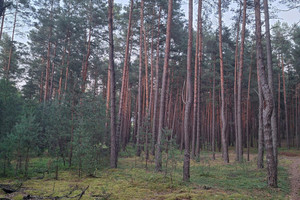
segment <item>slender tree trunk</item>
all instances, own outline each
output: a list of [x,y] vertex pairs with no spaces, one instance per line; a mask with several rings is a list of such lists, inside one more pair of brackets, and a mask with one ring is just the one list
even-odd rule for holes
[[272,187],[277,187],[277,168],[276,161],[274,157],[272,137],[271,119],[272,113],[274,109],[273,101],[270,87],[269,87],[267,78],[267,74],[264,68],[262,53],[261,32],[261,27],[260,4],[260,0],[254,0],[255,7],[255,11],[256,31],[256,43],[257,65],[259,69],[259,74],[260,82],[264,100],[263,117],[263,125],[265,145],[266,151],[266,155],[268,174],[267,178],[268,180],[268,185]]
[[198,65],[198,77],[197,82],[198,80],[197,91],[197,100],[198,104],[197,109],[197,120],[196,124],[197,124],[196,130],[197,134],[196,143],[196,155],[199,161],[200,159],[200,154],[201,136],[201,125],[200,127],[201,121],[201,112],[200,108],[201,100],[201,79],[202,71],[201,73],[202,67],[201,69],[202,61],[202,51],[203,47],[202,42],[202,0],[198,0],[198,11],[199,29],[199,43],[198,47],[199,49],[197,57],[199,58],[197,59]]
[[[12,31],[11,44],[9,53],[8,64],[6,70],[7,70],[6,73],[6,78],[8,81],[9,77],[10,67],[12,55],[12,52],[14,44],[12,43],[14,43],[14,39],[16,24],[18,9],[18,3],[19,3],[17,0],[16,6],[17,4],[14,17],[13,29]],[[4,19],[4,16],[3,17]]]
[[215,160],[215,74],[216,62],[216,58],[214,54],[213,59],[213,68],[214,66],[213,73],[213,89],[212,94],[213,92],[212,99],[212,153],[213,151],[212,159]]
[[258,87],[259,105],[258,123],[258,153],[257,166],[260,170],[260,168],[264,168],[264,162],[263,164],[264,154],[264,140],[263,123],[263,119],[262,115],[263,107],[263,100],[261,88],[259,73],[259,68],[257,64],[257,79]]
[[184,102],[185,100],[183,99],[186,99],[186,89],[185,82],[184,80],[182,91],[182,104],[181,119],[181,129],[180,140],[181,138],[180,143],[181,141],[180,146],[181,154],[182,152],[182,151],[184,148],[184,120],[185,106]]
[[[85,93],[86,85],[87,73],[88,69],[89,59],[91,52],[91,44],[92,28],[92,14],[90,14],[89,19],[89,29],[88,40],[87,49],[87,53],[84,60],[84,65],[82,69],[82,79],[81,92],[84,93]],[[90,10],[93,8],[91,8],[92,6],[92,1],[90,1]]]
[[[178,100],[178,98],[179,100],[178,95],[176,95],[176,99],[173,112],[172,128],[171,140],[172,140],[174,135],[175,135],[175,123],[177,114],[177,110]],[[176,93],[179,94],[179,92]]]
[[94,99],[96,97],[98,88],[98,73],[96,68],[93,73],[94,77],[93,91]]
[[173,9],[173,0],[168,0],[168,12],[167,23],[166,38],[165,55],[164,60],[164,64],[162,78],[162,86],[160,100],[159,122],[157,140],[155,154],[155,167],[156,171],[161,171],[162,169],[162,161],[161,150],[162,130],[164,126],[163,121],[165,109],[165,105],[166,87],[167,76],[169,61],[170,48],[171,30],[172,13]]
[[113,31],[113,0],[108,0],[109,7],[108,8],[108,13],[109,33],[109,61],[110,81],[111,92],[110,105],[110,116],[111,142],[110,163],[110,167],[112,168],[116,168],[117,166],[117,156],[116,131],[115,110],[115,79],[114,58],[114,52]]
[[74,109],[75,103],[73,98],[73,100],[71,110],[71,132],[70,145],[69,160],[69,169],[72,165],[73,152],[73,148],[74,132]]
[[109,67],[108,69],[107,77],[106,93],[106,121],[105,125],[106,129],[106,134],[107,142],[109,142],[109,115],[110,99],[111,92],[110,85],[111,80],[109,79],[111,79],[111,75],[110,75],[111,73]]
[[[44,100],[44,104],[45,104],[49,97],[49,77],[51,61],[50,59],[51,55],[51,45],[52,29],[52,24],[49,24],[48,42],[47,57],[47,63],[45,77],[45,87]],[[54,0],[51,1],[50,17],[50,21],[52,21],[53,17],[53,2]]]
[[[54,75],[55,69],[55,65],[54,61],[52,63],[51,75],[50,80],[50,90],[49,88],[50,94],[49,92],[50,99],[53,95],[53,85]],[[53,61],[55,59],[56,55],[57,42],[56,44],[55,42],[54,46]]]
[[298,92],[297,87],[296,85],[295,92],[295,129],[296,141],[297,149],[299,149],[299,141],[298,128],[298,124],[299,126],[298,121]]
[[283,85],[284,99],[285,115],[285,131],[287,144],[288,150],[290,147],[289,135],[288,118],[288,112],[287,103],[286,94],[285,79],[284,64],[282,54],[281,56],[281,61],[282,73]]
[[[128,89],[128,91],[126,95],[124,96],[126,97],[125,100],[124,116],[123,117],[123,123],[120,125],[122,126],[121,128],[123,131],[122,135],[120,135],[120,137],[122,136],[123,149],[125,150],[127,144],[128,132],[128,125],[130,126],[131,124],[130,119],[130,115],[131,97],[131,93],[130,89]],[[129,88],[129,87],[127,85],[127,88]]]
[[266,52],[267,58],[268,78],[268,84],[270,88],[271,92],[271,96],[273,100],[274,109],[273,110],[271,120],[272,137],[273,147],[273,152],[276,165],[278,164],[278,153],[277,149],[278,143],[277,139],[278,135],[277,128],[275,102],[275,98],[273,86],[273,75],[272,58],[271,41],[270,30],[269,19],[269,15],[268,0],[263,0],[264,6],[265,25],[266,35]]
[[185,135],[184,139],[185,145],[184,155],[183,174],[183,180],[185,181],[189,181],[190,177],[190,137],[189,130],[190,122],[189,120],[192,102],[192,76],[191,78],[192,72],[191,63],[192,55],[192,51],[193,31],[193,0],[189,0],[189,25],[188,29],[189,35],[188,41],[187,58],[187,80],[186,89],[187,93],[186,97],[187,97],[185,105],[184,129],[184,135]]
[[142,60],[143,42],[143,32],[144,14],[144,0],[141,0],[140,15],[140,37],[139,46],[140,50],[139,57],[139,71],[138,94],[138,122],[136,140],[137,138],[136,145],[137,150],[136,155],[139,156],[140,156],[141,152],[140,141],[142,125]]
[[47,59],[47,63],[45,77],[45,85],[44,100],[44,105],[48,99],[49,95],[49,81],[50,65],[51,65],[50,60],[51,48],[50,35],[49,37],[48,48]]
[[4,9],[2,16],[1,26],[0,33],[0,41],[2,38],[2,36],[4,24],[5,15],[5,11]]
[[43,85],[44,71],[43,69],[41,72],[40,80],[40,84],[39,88],[40,86],[39,93],[39,97],[40,95],[39,102],[40,103],[41,103],[43,99],[43,90],[44,92]]
[[58,163],[59,157],[57,153],[56,157],[56,161],[55,172],[55,180],[58,180],[58,174],[59,168]]
[[252,51],[251,54],[251,60],[249,72],[248,85],[247,98],[246,115],[246,126],[247,142],[247,161],[251,160],[250,159],[250,145],[249,128],[249,118],[250,102],[250,89],[251,83],[252,67],[252,58],[253,60]]
[[154,105],[153,117],[152,126],[152,153],[154,156],[155,152],[156,134],[157,116],[158,104],[159,86],[159,45],[160,29],[161,11],[161,7],[159,8],[158,27],[157,34],[156,53],[156,57],[155,76],[155,86]]
[[194,91],[193,108],[193,112],[192,137],[192,145],[191,158],[194,159],[195,157],[196,149],[195,151],[195,146],[197,127],[197,105],[198,107],[197,98],[197,93],[198,87],[197,89],[198,83],[198,67],[199,61],[198,63],[199,45],[199,16],[199,2],[198,5],[198,16],[197,25],[196,44],[195,60],[194,75]]
[[[144,129],[145,127],[146,144],[146,148],[145,152],[146,156],[146,162],[148,161],[149,157],[149,149],[148,144],[149,138],[148,134],[149,130],[149,123],[151,123],[150,115],[151,111],[151,104],[149,104],[149,92],[148,73],[148,42],[147,33],[145,28],[143,25],[144,41],[144,50],[145,68],[145,105],[146,111]],[[146,167],[147,169],[147,165],[146,163]],[[152,63],[152,60],[151,61]],[[151,66],[152,68],[152,65]]]
[[135,103],[136,107],[135,105],[134,120],[134,125],[133,138],[132,140],[135,145],[136,143],[137,128],[138,121],[137,123],[138,119],[138,112],[137,114],[138,110],[138,99],[136,96]]
[[[151,55],[150,59],[151,67],[150,71],[151,75],[150,86],[150,101],[149,105],[150,119],[150,124],[153,117],[153,110],[154,94],[153,82],[154,78],[154,64],[153,60],[154,48],[154,26],[152,23],[151,30]],[[155,7],[153,7],[152,17],[154,18],[155,14]]]
[[26,151],[25,166],[25,177],[28,177],[28,173],[29,159],[29,155],[30,147],[27,147]]
[[68,85],[69,70],[70,62],[70,56],[71,52],[70,54],[71,49],[70,44],[70,37],[68,37],[68,53],[67,60],[66,75],[65,79],[64,92],[64,96],[65,96],[67,91]]
[[129,52],[130,40],[131,32],[132,20],[133,4],[133,0],[130,0],[130,6],[129,17],[127,33],[126,42],[125,55],[123,71],[122,80],[121,92],[120,93],[119,108],[117,122],[117,133],[120,137],[121,136],[123,129],[121,128],[122,124],[122,119],[124,115],[123,113],[124,111],[124,107],[123,107],[125,104],[124,100],[125,98],[124,97],[128,91],[125,90],[126,85],[128,84],[127,79],[130,77],[126,75],[128,74],[128,73],[129,57],[130,59]]
[[198,3],[198,13],[197,26],[196,45],[195,61],[195,65],[194,72],[195,70],[194,87],[194,93],[193,112],[193,119],[192,138],[193,136],[192,143],[192,158],[193,160],[196,155],[197,144],[195,148],[195,141],[197,141],[197,127],[198,119],[197,121],[198,116],[197,113],[197,109],[199,105],[198,98],[198,84],[199,80],[198,79],[199,75],[199,71],[198,70],[200,61],[199,60],[199,47],[200,27],[200,22],[202,23],[201,19],[202,7],[202,0],[199,0]]
[[228,147],[227,143],[226,134],[226,130],[227,122],[225,118],[225,105],[224,78],[223,58],[222,45],[222,21],[221,4],[221,0],[219,0],[218,3],[219,23],[219,44],[220,64],[220,71],[221,91],[221,136],[222,148],[222,152],[223,158],[225,163],[229,163]]
[[[281,147],[281,140],[282,136],[280,135],[284,135],[281,132],[281,118],[280,120],[281,111],[280,107],[281,103],[280,104],[281,100],[280,102],[281,98],[280,97],[281,84],[280,73],[278,73],[278,112],[277,110],[278,115],[277,124],[278,122],[278,127],[277,129],[279,134],[278,135],[279,147]],[[280,68],[280,65],[279,66]]]
[[170,69],[168,69],[167,78],[166,90],[165,103],[165,109],[164,118],[163,116],[164,121],[163,123],[164,125],[164,129],[165,127],[168,128],[167,119],[168,114],[169,110],[168,104],[169,102],[169,96],[170,92],[169,94],[170,88],[170,78],[171,74],[170,73]]
[[148,74],[148,44],[147,33],[144,26],[143,25],[144,45],[144,56],[145,62],[144,60],[145,68],[145,97],[146,113],[148,113],[149,109],[149,91]]
[[244,0],[243,3],[243,19],[241,41],[240,55],[238,77],[237,106],[237,115],[238,139],[238,160],[239,162],[243,162],[243,142],[242,136],[243,138],[242,131],[242,104],[242,81],[243,75],[244,55],[244,46],[245,38],[246,18],[246,11],[247,7],[246,0]]
[[238,52],[239,43],[240,27],[240,20],[242,11],[241,6],[241,2],[240,4],[239,15],[237,23],[237,30],[236,41],[235,56],[235,60],[234,79],[234,119],[235,137],[235,142],[236,148],[235,146],[236,154],[236,159],[238,162],[239,158],[239,143],[238,126],[237,107],[237,83],[238,65],[239,61]]
[[126,144],[125,144],[126,146],[129,141],[130,139],[131,126],[132,128],[131,122],[132,116],[131,112],[132,114],[131,109],[131,100],[132,102],[131,96],[131,92],[129,88],[128,100],[127,109],[127,117],[126,132],[126,142],[125,140]]
[[65,46],[67,45],[66,42],[67,38],[66,37],[64,44],[64,48],[62,56],[62,61],[60,73],[60,76],[58,88],[58,98],[60,103],[61,98],[62,86],[63,73],[63,69],[65,61],[65,56],[67,47]]

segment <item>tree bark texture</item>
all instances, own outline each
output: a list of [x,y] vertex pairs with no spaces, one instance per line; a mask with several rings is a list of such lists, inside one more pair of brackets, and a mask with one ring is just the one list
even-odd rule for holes
[[268,185],[272,187],[277,187],[277,167],[276,162],[274,157],[272,137],[271,118],[274,107],[273,102],[271,90],[269,86],[267,78],[267,74],[264,67],[262,54],[261,31],[261,27],[260,4],[260,0],[254,0],[255,8],[256,35],[256,51],[257,63],[259,74],[260,81],[263,97],[263,125],[265,145],[268,176],[267,175],[268,181]]

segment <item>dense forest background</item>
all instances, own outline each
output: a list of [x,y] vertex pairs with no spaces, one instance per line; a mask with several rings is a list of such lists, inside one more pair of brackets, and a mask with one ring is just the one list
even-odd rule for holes
[[[93,175],[98,169],[109,166],[117,168],[118,158],[133,150],[137,156],[143,156],[147,166],[147,162],[155,159],[155,171],[160,171],[173,161],[172,156],[174,151],[184,151],[184,180],[189,180],[189,160],[201,161],[201,151],[210,151],[214,160],[216,152],[221,152],[225,163],[234,161],[245,162],[250,159],[249,154],[254,150],[259,156],[257,163],[258,168],[263,167],[263,160],[264,145],[267,153],[268,182],[270,186],[277,186],[277,180],[269,180],[273,173],[268,155],[273,155],[273,167],[277,169],[277,147],[299,148],[300,108],[299,104],[300,84],[300,24],[289,25],[279,20],[270,27],[265,1],[190,1],[188,6],[194,6],[195,15],[191,11],[187,20],[181,7],[183,0],[164,1],[130,0],[128,6],[100,0],[16,0],[2,2],[2,10],[0,38],[0,158],[1,176],[28,176],[31,158],[49,156],[53,158],[57,178],[60,165],[76,170],[79,176],[86,174]],[[271,100],[276,125],[272,122],[272,133],[268,139],[267,119],[264,114]],[[295,1],[276,2],[277,6],[284,5],[290,10],[299,9],[299,2]],[[271,82],[267,83],[272,99],[268,99],[265,92],[266,86],[261,88],[259,78],[271,78]],[[230,11],[232,15],[233,24],[222,23],[222,13]],[[228,158],[228,149],[236,153],[234,157]],[[273,12],[270,7],[270,18],[276,17]],[[259,55],[259,38],[262,51]],[[161,156],[162,151],[168,157]],[[220,21],[215,24],[215,17]],[[273,126],[277,129],[275,136]],[[271,76],[267,72],[271,68]],[[261,12],[261,18],[256,18]],[[262,29],[259,37],[259,27]]]

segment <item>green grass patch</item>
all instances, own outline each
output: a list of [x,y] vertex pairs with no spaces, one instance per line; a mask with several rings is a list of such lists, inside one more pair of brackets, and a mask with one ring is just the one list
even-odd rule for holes
[[[168,161],[168,170],[166,170],[166,162],[163,162],[163,172],[159,173],[155,173],[153,157],[147,162],[147,169],[145,168],[146,162],[144,156],[138,157],[134,157],[134,148],[130,148],[126,151],[121,153],[121,157],[119,161],[118,169],[101,168],[97,170],[94,177],[83,174],[80,178],[76,169],[68,169],[60,159],[59,166],[59,180],[54,180],[55,170],[51,169],[42,179],[37,179],[41,174],[42,171],[46,171],[49,162],[51,158],[39,158],[31,159],[30,166],[30,173],[31,179],[25,180],[21,191],[17,192],[13,195],[12,199],[20,199],[27,194],[45,197],[49,196],[54,197],[59,197],[67,195],[72,191],[70,196],[74,196],[80,194],[84,188],[89,187],[82,199],[175,199],[281,199],[288,199],[289,192],[288,167],[288,159],[284,158],[280,158],[278,172],[278,182],[279,188],[273,189],[269,188],[266,181],[267,173],[266,169],[257,170],[256,165],[256,155],[251,154],[251,161],[240,163],[233,161],[235,155],[230,154],[231,162],[228,164],[224,164],[219,153],[216,154],[217,159],[212,161],[210,152],[201,152],[200,162],[191,161],[191,178],[190,182],[186,183],[182,181],[182,166],[183,154],[179,151],[175,151],[173,159]],[[17,182],[17,178],[1,178],[0,183],[12,183]],[[0,198],[6,195],[0,192]],[[166,155],[163,155],[163,160],[166,161]]]

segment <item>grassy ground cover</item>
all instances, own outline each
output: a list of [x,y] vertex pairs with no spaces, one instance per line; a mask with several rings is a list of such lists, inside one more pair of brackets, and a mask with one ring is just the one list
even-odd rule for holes
[[[175,151],[172,156],[168,155],[168,163],[163,162],[164,170],[159,173],[155,173],[154,168],[153,156],[147,163],[147,170],[146,167],[146,160],[142,157],[135,157],[130,150],[121,155],[118,169],[101,168],[92,176],[84,175],[80,178],[76,169],[68,169],[60,163],[60,168],[58,180],[54,180],[55,174],[53,171],[48,174],[47,172],[42,179],[41,169],[46,169],[50,158],[45,157],[32,159],[30,163],[30,168],[35,171],[31,173],[31,178],[27,180],[22,180],[23,184],[21,190],[10,195],[0,193],[0,197],[8,197],[16,200],[21,199],[28,194],[41,197],[59,197],[66,196],[73,197],[80,194],[84,189],[88,188],[81,199],[178,199],[289,199],[289,190],[288,169],[289,161],[285,154],[290,153],[299,154],[299,151],[294,150],[290,151],[286,150],[282,151],[279,162],[278,181],[279,188],[271,189],[267,186],[266,179],[266,169],[258,170],[256,167],[256,154],[250,154],[251,162],[238,163],[234,161],[235,156],[232,151],[230,155],[231,161],[228,165],[223,163],[220,153],[216,154],[216,160],[212,161],[210,152],[201,152],[200,162],[191,161],[191,181],[187,183],[182,182],[182,164],[183,156],[180,151]],[[11,178],[1,178],[0,183],[12,184],[22,181]],[[167,155],[164,155],[164,160],[166,160]]]

